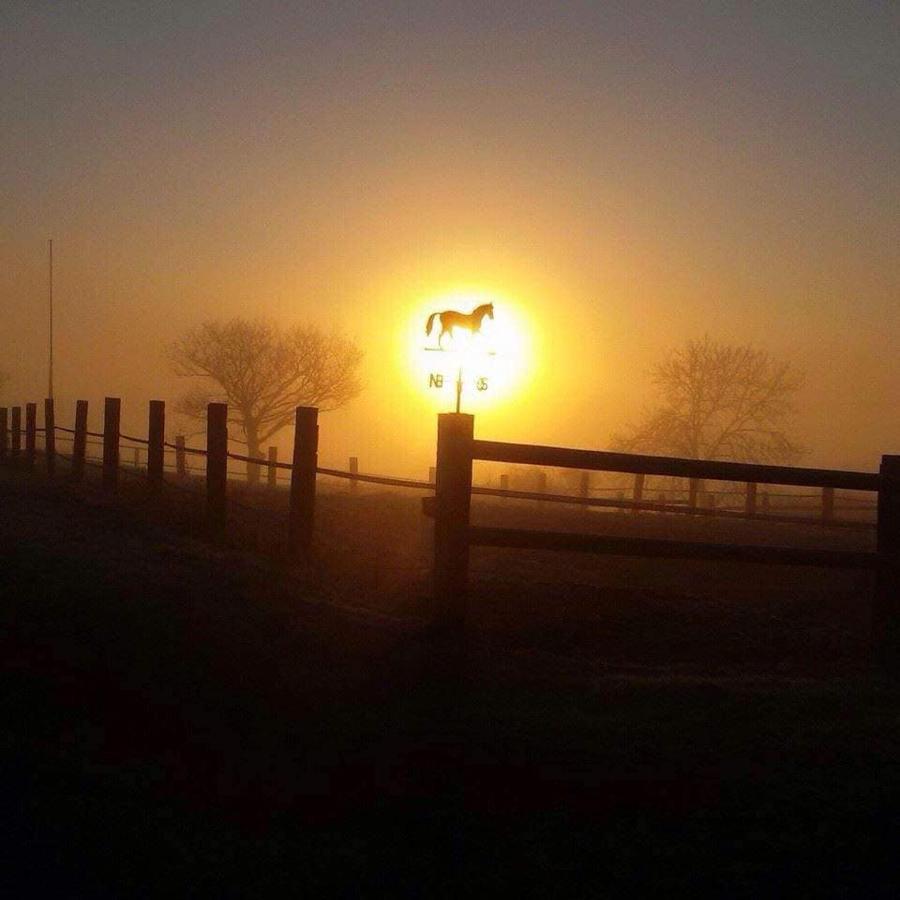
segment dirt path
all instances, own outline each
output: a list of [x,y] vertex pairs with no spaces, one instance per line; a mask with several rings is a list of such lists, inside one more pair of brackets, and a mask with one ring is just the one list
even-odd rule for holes
[[587,893],[602,883],[631,891],[706,887],[735,897],[768,889],[822,894],[892,888],[891,849],[897,838],[900,732],[896,689],[866,681],[759,681],[652,678],[571,666],[566,659],[504,651],[495,637],[451,646],[424,635],[414,622],[333,608],[326,583],[310,572],[284,573],[269,563],[180,538],[90,494],[74,495],[0,476],[4,850],[0,873],[21,897],[64,888],[65,896],[244,895],[336,889],[349,894],[454,895],[474,885],[506,891],[519,881],[556,894]]

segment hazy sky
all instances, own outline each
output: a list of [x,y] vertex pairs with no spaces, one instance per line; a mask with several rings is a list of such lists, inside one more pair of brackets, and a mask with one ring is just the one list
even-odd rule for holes
[[646,371],[667,347],[705,332],[725,340],[749,340],[797,360],[808,373],[800,425],[813,462],[873,468],[882,452],[900,452],[900,179],[900,5],[894,2],[427,3],[39,2],[0,2],[0,290],[2,366],[14,375],[7,401],[41,398],[46,382],[46,240],[52,235],[56,254],[57,392],[61,398],[118,394],[140,415],[149,396],[174,398],[182,387],[166,370],[161,347],[203,317],[241,314],[338,324],[365,346],[367,392],[350,407],[323,421],[323,457],[331,463],[357,452],[364,468],[417,473],[432,454],[437,403],[399,362],[393,335],[412,305],[466,285],[510,297],[536,326],[534,378],[520,394],[478,418],[480,436],[600,447],[648,399]]

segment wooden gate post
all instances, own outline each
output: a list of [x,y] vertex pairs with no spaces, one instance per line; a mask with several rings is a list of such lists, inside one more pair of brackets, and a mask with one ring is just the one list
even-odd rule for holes
[[55,443],[55,410],[53,398],[45,398],[44,405],[44,429],[46,466],[47,474],[52,478],[55,473],[56,452]]
[[[353,456],[349,458],[349,471],[351,475],[357,475],[359,470],[359,462],[358,457]],[[358,490],[358,483],[355,478],[351,478],[349,484],[351,494],[356,494]]]
[[471,414],[445,413],[438,416],[434,545],[434,581],[436,608],[436,620],[442,625],[462,625],[465,620],[467,601],[469,550],[468,532],[470,513],[472,477],[472,446],[474,431],[474,418]]
[[885,673],[892,675],[900,675],[900,455],[887,455],[882,457],[880,472],[881,481],[878,498],[877,545],[879,561],[876,579],[876,594],[873,615],[874,637],[878,662]]
[[102,471],[102,483],[105,490],[110,493],[116,493],[118,489],[120,426],[121,398],[106,397],[104,404],[103,456]]
[[153,492],[161,489],[164,477],[165,429],[165,402],[160,400],[151,400],[149,404],[148,433],[148,465],[147,470],[148,482]]
[[21,406],[14,406],[11,411],[11,456],[15,461],[20,457],[21,449]]
[[311,549],[314,529],[316,482],[316,472],[318,460],[318,409],[314,407],[297,407],[295,413],[295,427],[291,479],[288,539],[291,552],[307,555]]
[[86,452],[88,409],[88,401],[78,400],[76,404],[72,459],[72,477],[75,482],[83,480]]
[[8,456],[9,444],[8,417],[8,409],[4,407],[0,409],[0,463],[5,462]]
[[30,470],[34,467],[36,456],[36,403],[27,403],[25,407],[25,459],[26,465]]
[[277,446],[269,446],[267,453],[268,464],[267,471],[267,487],[274,490],[277,486],[277,464],[278,450]]
[[227,466],[228,438],[227,421],[228,409],[225,403],[208,403],[207,408],[207,450],[206,461],[207,523],[212,533],[217,537],[224,536],[227,516]]

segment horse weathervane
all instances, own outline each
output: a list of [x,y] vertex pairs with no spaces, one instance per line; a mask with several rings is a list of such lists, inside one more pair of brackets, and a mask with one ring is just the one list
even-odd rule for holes
[[493,303],[488,303],[478,306],[471,314],[465,314],[452,310],[432,313],[428,318],[426,326],[426,336],[430,335],[433,329],[434,319],[439,318],[441,328],[438,338],[438,348],[443,350],[442,341],[445,335],[452,334],[452,329],[457,328],[467,330],[473,335],[480,332],[483,320],[486,315],[489,319],[494,319],[494,312]]
[[[484,318],[494,319],[494,310],[493,303],[485,303],[475,308],[472,312],[467,314],[452,310],[430,313],[426,325],[426,336],[431,336],[436,318],[440,321],[440,330],[437,339],[437,346],[425,347],[426,350],[434,352],[452,352],[458,348],[444,347],[444,339],[448,334],[453,341],[454,331],[458,329],[469,332],[470,337],[480,334]],[[463,383],[463,365],[460,361],[455,385],[456,389],[456,413],[460,412]],[[432,372],[429,376],[429,388],[444,388],[444,374]],[[481,392],[488,390],[488,378],[480,375],[475,381],[476,389]],[[496,354],[492,351],[483,349],[482,354],[492,356]],[[473,348],[470,342],[468,349],[470,355]]]

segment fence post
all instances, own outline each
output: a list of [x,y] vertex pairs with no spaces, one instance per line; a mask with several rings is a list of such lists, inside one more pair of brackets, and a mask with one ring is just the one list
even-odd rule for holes
[[[580,474],[579,487],[578,496],[586,500],[590,495],[590,472],[584,469]],[[584,518],[590,515],[590,506],[586,503],[580,506],[580,513]]]
[[[353,475],[357,475],[359,466],[358,457],[354,456],[349,458],[349,472]],[[350,493],[353,494],[357,493],[358,483],[355,479],[350,479],[349,486]]]
[[77,482],[82,480],[84,472],[86,451],[88,407],[88,402],[84,400],[77,400],[76,404],[72,456],[72,479]]
[[318,439],[318,409],[314,407],[296,407],[295,425],[290,494],[289,530],[289,547],[295,553],[308,554],[312,545],[314,525]]
[[437,622],[447,625],[461,625],[465,620],[467,600],[469,551],[468,533],[470,512],[472,476],[472,444],[474,432],[474,418],[471,414],[446,413],[438,415],[438,434],[437,438],[434,561],[434,580]]
[[228,409],[225,403],[208,403],[207,408],[207,447],[206,464],[207,522],[214,535],[221,537],[225,532],[227,513],[227,464],[228,440],[227,421]]
[[835,491],[833,487],[824,487],[822,490],[822,523],[828,523],[834,521],[834,511]]
[[269,446],[267,453],[268,466],[267,469],[267,487],[274,490],[277,486],[277,464],[278,450],[277,446]]
[[745,490],[745,516],[751,518],[756,515],[757,497],[757,483],[747,482]]
[[[643,498],[643,494],[645,478],[645,474],[639,473],[634,476],[633,500],[637,503],[640,503]],[[640,509],[636,506],[631,509],[632,514],[638,514]]]
[[21,449],[21,406],[14,406],[11,412],[11,456],[15,461],[20,457]]
[[103,459],[102,484],[105,490],[111,493],[117,492],[118,483],[121,402],[120,398],[106,397],[104,404]]
[[690,514],[695,514],[697,510],[697,505],[699,486],[699,479],[693,478],[689,480],[689,492],[688,503]]
[[55,410],[53,398],[45,398],[44,405],[44,428],[46,467],[48,476],[53,477],[55,473],[56,447],[55,446]]
[[878,496],[877,545],[879,561],[876,579],[876,594],[873,615],[874,634],[878,660],[883,670],[892,675],[900,674],[900,455],[884,455],[882,459],[880,471],[881,482]]
[[164,477],[165,427],[165,402],[158,400],[151,400],[149,404],[148,433],[148,451],[147,470],[148,482],[152,490],[160,490]]
[[178,478],[183,479],[187,477],[187,470],[185,446],[185,438],[182,434],[175,437],[176,474]]
[[4,407],[0,409],[0,462],[5,462],[8,455],[9,434],[8,429],[8,409]]
[[36,455],[36,403],[27,403],[25,407],[25,458],[26,466],[30,469],[34,468]]

